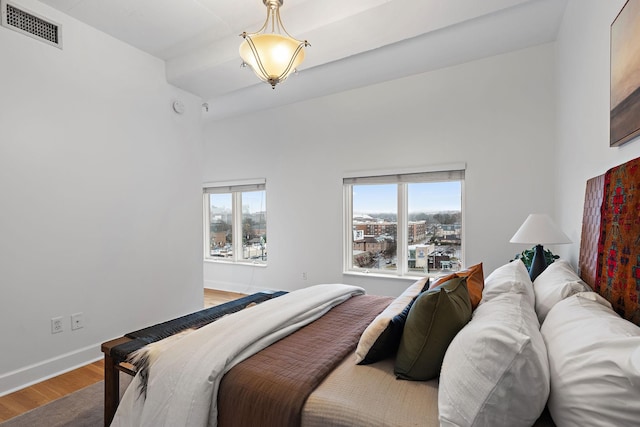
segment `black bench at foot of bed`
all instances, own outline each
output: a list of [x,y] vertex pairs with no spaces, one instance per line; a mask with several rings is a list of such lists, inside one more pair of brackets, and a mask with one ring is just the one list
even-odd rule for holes
[[105,426],[109,426],[115,414],[119,401],[119,370],[134,376],[135,372],[132,366],[126,363],[128,355],[150,343],[155,342],[187,329],[194,328],[199,328],[220,318],[225,315],[239,311],[251,304],[257,304],[282,295],[287,292],[280,291],[275,293],[260,292],[202,310],[126,334],[122,337],[103,343],[101,347],[102,351],[105,355],[104,366],[105,382],[105,399],[104,420]]

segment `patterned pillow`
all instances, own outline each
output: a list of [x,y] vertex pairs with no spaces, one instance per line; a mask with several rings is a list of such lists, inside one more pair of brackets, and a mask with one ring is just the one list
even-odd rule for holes
[[461,271],[456,272],[440,278],[431,285],[430,290],[456,277],[467,277],[467,287],[468,289],[472,307],[475,310],[481,300],[484,286],[484,278],[482,266],[484,266],[480,263]]
[[428,284],[428,278],[424,278],[415,282],[409,287],[398,297],[381,313],[368,326],[363,333],[359,341],[356,351],[356,364],[368,364],[373,363],[391,356],[397,351],[407,315],[415,299],[424,289]]

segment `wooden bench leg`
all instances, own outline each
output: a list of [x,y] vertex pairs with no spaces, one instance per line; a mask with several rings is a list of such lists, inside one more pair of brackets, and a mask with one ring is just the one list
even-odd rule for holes
[[111,423],[114,417],[119,401],[119,371],[116,366],[112,357],[105,353],[104,368],[104,383],[105,387],[104,394],[104,426],[108,427]]

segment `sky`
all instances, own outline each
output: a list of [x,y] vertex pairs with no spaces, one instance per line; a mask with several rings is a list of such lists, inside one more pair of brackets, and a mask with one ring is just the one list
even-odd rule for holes
[[[441,211],[461,211],[461,182],[453,182],[443,182],[431,183],[409,184],[409,213]],[[397,211],[397,184],[383,184],[379,185],[353,185],[353,210],[354,214],[365,213],[384,213]]]
[[[447,182],[409,184],[409,213],[443,211],[461,211],[461,182]],[[379,185],[353,185],[353,210],[355,214],[376,213],[388,213],[397,211],[397,184],[383,184]],[[263,192],[244,192],[242,202],[243,208],[250,207],[250,212],[260,212],[266,210],[266,205]],[[215,194],[211,196],[211,205],[231,211],[231,194]]]
[[[257,191],[255,192],[244,192],[242,196],[242,204],[244,213],[248,209],[248,213],[256,213],[266,211],[266,203],[264,191]],[[210,195],[210,205],[219,209],[223,209],[231,213],[232,205],[232,198],[230,193],[225,193],[223,194],[214,194]]]

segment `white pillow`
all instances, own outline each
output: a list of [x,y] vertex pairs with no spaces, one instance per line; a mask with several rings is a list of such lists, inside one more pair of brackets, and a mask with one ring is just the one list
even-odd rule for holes
[[541,330],[548,349],[551,380],[551,389],[548,406],[551,415],[556,425],[589,425],[626,426],[637,425],[640,421],[640,353],[640,328],[617,315],[600,296],[592,292],[575,294],[559,302],[549,311]]
[[634,374],[631,379],[631,381],[636,387],[640,387],[640,381],[637,380],[640,378],[640,345],[632,354],[630,360],[631,365],[631,369]]
[[485,280],[482,299],[480,303],[486,302],[506,292],[524,294],[530,303],[532,308],[534,307],[535,299],[532,283],[530,279],[529,274],[523,262],[517,259],[494,270]]
[[363,361],[378,338],[385,330],[389,325],[392,319],[406,308],[421,291],[427,283],[429,277],[425,277],[415,282],[410,286],[374,319],[367,327],[361,336],[356,351],[356,364]]
[[588,292],[592,289],[583,281],[579,277],[568,262],[562,259],[558,259],[547,267],[533,282],[533,288],[535,296],[535,310],[538,316],[539,321],[542,325],[550,309],[558,302],[566,298],[579,292]]
[[532,426],[544,409],[549,392],[549,373],[546,349],[539,328],[539,324],[528,295],[524,293],[506,292],[478,306],[471,320],[456,336],[447,350],[441,370],[438,397],[439,420],[442,426]]

